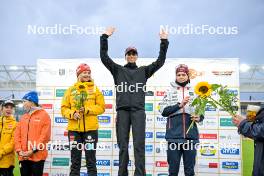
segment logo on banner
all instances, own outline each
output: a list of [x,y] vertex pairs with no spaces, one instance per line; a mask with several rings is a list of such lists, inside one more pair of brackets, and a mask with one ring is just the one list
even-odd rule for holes
[[220,154],[227,155],[239,155],[240,154],[240,150],[237,148],[221,148],[220,152],[222,153]]
[[97,148],[97,150],[106,151],[107,151],[111,150],[111,146],[103,143],[98,143]]
[[68,158],[53,158],[52,162],[52,166],[69,166],[69,163],[70,159]]
[[113,105],[111,104],[105,104],[105,109],[112,109],[113,107]]
[[145,96],[154,96],[154,92],[152,91],[146,91],[145,94]]
[[156,91],[156,96],[164,96],[165,95],[165,91]]
[[47,110],[48,109],[52,109],[53,108],[53,104],[41,104],[41,106],[42,108]]
[[39,89],[38,94],[41,98],[41,96],[53,96],[53,89],[49,89],[47,88],[44,90],[40,90]]
[[227,127],[232,127],[235,125],[232,123],[232,119],[230,118],[220,118],[220,126]]
[[110,173],[97,173],[97,176],[110,176]]
[[145,138],[153,138],[153,132],[145,132]]
[[[114,149],[119,149],[118,144],[114,144]],[[132,144],[129,144],[128,147],[128,149],[132,149]]]
[[111,90],[102,90],[103,97],[104,96],[113,96],[113,91]]
[[111,138],[112,137],[111,134],[111,130],[98,130],[98,137],[101,138]]
[[68,120],[62,117],[55,117],[55,123],[68,123]]
[[189,69],[189,75],[190,79],[194,79],[198,76],[202,76],[203,74],[203,72],[195,70],[196,69]]
[[110,124],[111,120],[111,117],[109,116],[98,116],[98,120],[100,124]]
[[209,163],[208,166],[210,168],[218,168],[218,163]]
[[214,112],[216,111],[216,108],[212,106],[208,105],[206,105],[205,111]]
[[212,71],[213,74],[217,76],[231,76],[232,75],[234,71]]
[[159,139],[165,138],[165,134],[167,133],[164,132],[156,132],[156,138]]
[[97,166],[110,166],[110,160],[97,160],[96,163]]
[[153,103],[145,103],[145,111],[153,111]]
[[165,161],[156,161],[156,167],[168,167],[168,163]]
[[238,90],[228,89],[228,92],[231,93],[232,93],[237,96],[238,94]]
[[66,90],[67,89],[56,89],[56,97],[63,97]]
[[157,116],[156,119],[157,123],[164,125],[166,124],[167,120],[167,118],[162,116]]
[[240,137],[241,136],[237,135],[237,133],[233,133],[235,134],[222,134],[219,136],[220,140],[224,140],[228,142],[231,142],[237,140],[235,141],[240,141]]
[[201,133],[199,136],[200,139],[217,139],[217,134],[209,134]]
[[150,153],[153,152],[153,145],[145,145],[145,151]]
[[[110,173],[97,173],[97,176],[110,176]],[[80,176],[88,176],[87,173],[84,172],[80,172]],[[58,176],[62,176],[60,175],[58,175]],[[66,174],[65,176],[67,176]],[[56,175],[56,176],[57,176],[57,175]]]
[[64,67],[63,69],[59,69],[59,75],[61,76],[65,76],[66,71],[65,71]]
[[201,146],[200,152],[202,156],[215,156],[216,152],[216,148],[213,146]]
[[168,174],[164,173],[158,173],[157,176],[168,176]]
[[153,122],[153,117],[148,116],[147,115],[146,120],[147,125]]
[[[113,160],[113,165],[115,166],[119,166],[119,160]],[[129,166],[131,166],[131,160],[129,160],[128,165]]]
[[212,118],[208,117],[204,119],[202,123],[203,124],[208,127],[213,127],[217,126],[218,128],[218,122],[216,118]]
[[222,162],[222,168],[224,169],[237,170],[238,168],[238,162]]

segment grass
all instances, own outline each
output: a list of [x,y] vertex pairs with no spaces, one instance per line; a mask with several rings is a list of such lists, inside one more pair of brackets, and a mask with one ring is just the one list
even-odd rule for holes
[[13,172],[14,174],[14,176],[20,176],[19,163],[17,157],[17,155],[16,154],[15,168]]
[[254,141],[250,139],[244,138],[242,141],[242,152],[243,168],[243,176],[251,176],[252,174],[253,165],[254,153]]

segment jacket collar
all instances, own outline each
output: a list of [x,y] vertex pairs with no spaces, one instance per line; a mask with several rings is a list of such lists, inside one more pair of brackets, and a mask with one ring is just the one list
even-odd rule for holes
[[139,67],[135,64],[137,63],[126,63],[128,64],[124,65],[124,67],[132,69],[135,69]]

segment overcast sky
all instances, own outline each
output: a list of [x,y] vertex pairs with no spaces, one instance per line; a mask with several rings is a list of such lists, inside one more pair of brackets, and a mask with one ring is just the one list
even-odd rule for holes
[[[207,0],[180,1],[176,0],[140,0],[136,1],[128,0],[102,0],[98,1],[78,0],[71,1],[69,0],[47,0],[43,1],[33,0],[3,0],[0,6],[0,19],[1,23],[0,30],[0,63],[8,65],[16,64],[21,65],[35,65],[38,58],[99,58],[99,34],[105,26],[114,26],[118,29],[109,40],[109,55],[114,58],[117,57],[124,57],[124,51],[127,46],[132,45],[137,47],[139,52],[139,57],[157,57],[159,48],[159,38],[158,33],[160,29],[161,25],[169,27],[171,33],[169,37],[170,44],[167,56],[171,58],[178,57],[216,58],[233,57],[240,58],[242,63],[255,64],[263,64],[264,48],[264,1],[258,0],[221,0],[217,1]],[[94,31],[97,29],[99,32],[88,33],[83,35],[75,33],[69,34],[51,34],[47,32],[44,34],[29,32],[29,26],[34,27],[40,30],[46,27],[54,27],[56,24],[62,27],[68,27],[72,25],[80,27],[86,27]],[[196,29],[202,26],[214,30],[219,28],[227,30],[227,34],[210,34],[208,31],[203,34],[199,33],[191,33],[183,33],[180,28],[187,28],[188,25]],[[230,29],[233,30],[230,35]]]

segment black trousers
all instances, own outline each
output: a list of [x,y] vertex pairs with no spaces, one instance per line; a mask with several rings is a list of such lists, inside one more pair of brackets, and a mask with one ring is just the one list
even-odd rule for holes
[[[186,176],[193,176],[195,175],[194,170],[196,155],[195,143],[184,143],[184,146],[183,143],[170,143],[169,141],[168,146],[167,155],[167,159],[169,167],[169,176],[178,176],[180,164],[181,156],[183,156],[184,171],[185,175]],[[189,145],[189,147],[186,146]]]
[[20,170],[21,176],[42,176],[43,174],[44,165],[45,161],[43,160],[36,162],[28,160],[24,160],[26,161],[20,161],[20,166],[21,164]]
[[134,111],[118,110],[117,113],[116,129],[117,141],[119,148],[119,167],[118,176],[128,176],[128,171],[127,167],[129,162],[129,155],[128,150],[129,138],[130,128],[132,124],[133,143],[134,147],[135,165],[135,171],[134,175],[137,176],[144,176],[146,175],[145,170],[145,128],[146,124],[145,122],[146,118],[145,111],[143,110]]
[[94,131],[83,132],[69,131],[68,133],[68,137],[71,144],[71,159],[70,176],[80,176],[81,163],[82,153],[82,146],[85,151],[87,174],[90,176],[97,176],[96,159],[96,145],[98,141],[98,131],[96,130]]
[[13,172],[14,166],[10,166],[9,168],[0,168],[0,176],[13,176]]

